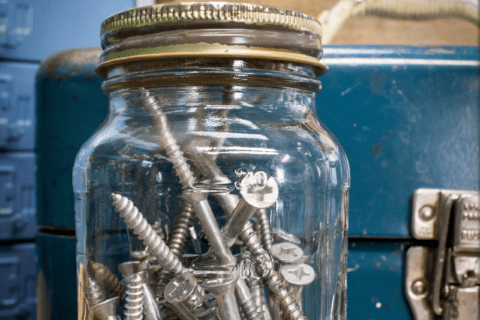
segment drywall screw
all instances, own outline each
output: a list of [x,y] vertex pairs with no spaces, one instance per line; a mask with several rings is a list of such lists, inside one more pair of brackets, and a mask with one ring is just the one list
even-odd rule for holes
[[313,282],[315,278],[315,272],[313,268],[309,265],[305,264],[287,264],[280,267],[280,272],[288,286],[290,287],[290,291],[295,298],[297,303],[302,310],[302,295],[303,287]]
[[90,310],[93,320],[120,320],[120,317],[116,315],[116,310],[119,304],[120,297],[117,296],[104,301],[97,304],[91,307]]
[[239,308],[236,301],[234,293],[234,289],[236,286],[238,279],[238,275],[234,272],[229,272],[219,277],[205,280],[202,284],[203,288],[209,291],[214,294],[217,300],[218,306],[218,312],[221,319],[238,320],[242,319],[240,317]]
[[143,88],[141,88],[140,99],[145,108],[150,114],[152,116],[154,125],[160,141],[160,145],[165,149],[169,159],[171,161],[179,179],[184,188],[193,188],[193,186],[195,179],[191,170],[173,136],[171,132],[167,117],[163,111],[155,98],[150,91]]
[[[125,309],[124,314],[126,320],[143,320],[143,295],[144,297],[143,288],[143,280],[141,275],[138,273],[130,276],[124,279],[126,287]],[[142,273],[145,274],[145,272]]]
[[224,236],[221,232],[216,219],[207,200],[208,192],[189,191],[183,193],[181,197],[193,205],[196,215],[199,220],[202,229],[206,236],[211,248],[223,266],[235,266],[236,262],[229,248],[225,242]]
[[153,230],[151,226],[135,206],[134,206],[132,201],[125,197],[112,193],[111,197],[113,201],[113,205],[128,225],[139,238],[145,246],[148,246],[150,252],[157,258],[158,262],[163,268],[165,270],[177,274],[181,273],[185,269],[179,259],[173,254],[165,243]]
[[272,231],[271,231],[266,209],[259,209],[256,214],[257,218],[257,220],[255,226],[255,231],[257,231],[260,235],[264,246],[268,253],[269,252],[270,252],[273,244],[273,240]]
[[100,287],[90,276],[88,279],[88,284],[87,295],[89,302],[91,306],[95,305],[105,300],[105,296],[102,289]]
[[204,292],[202,288],[198,284],[192,273],[187,271],[178,275],[167,284],[164,294],[165,301],[169,303],[171,307],[182,320],[196,320],[200,317],[205,320],[210,319],[215,319],[217,315],[217,309],[211,304],[209,304]]
[[263,312],[261,312],[254,299],[251,292],[244,279],[239,279],[235,287],[235,298],[236,296],[241,311],[245,320],[264,320]]
[[254,279],[254,280],[247,281],[251,291],[251,294],[256,305],[259,311],[262,312],[263,316],[265,320],[272,320],[272,316],[271,315],[270,310],[268,307],[265,294],[263,288],[260,284],[258,280]]
[[261,170],[256,172],[250,172],[236,182],[236,187],[239,189],[242,196],[236,207],[232,213],[226,225],[223,227],[222,232],[227,240],[227,244],[231,246],[237,237],[243,230],[244,224],[256,213],[258,209],[264,209],[268,208],[274,204],[278,198],[278,187],[273,177],[268,178],[267,174]]
[[292,264],[297,263],[301,260],[304,255],[303,250],[298,246],[292,243],[288,242],[278,243],[273,245],[271,249],[271,254],[273,258],[282,264]]
[[123,299],[125,295],[125,289],[118,279],[107,267],[102,264],[98,262],[89,261],[88,265],[90,273],[97,284],[107,293],[112,297],[117,296]]

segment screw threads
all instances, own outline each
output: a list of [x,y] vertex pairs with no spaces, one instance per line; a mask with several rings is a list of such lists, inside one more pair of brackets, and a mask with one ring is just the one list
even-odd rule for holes
[[263,314],[259,312],[259,309],[254,300],[253,297],[248,300],[244,302],[239,304],[242,313],[245,320],[262,320],[264,319]]
[[146,89],[142,88],[140,98],[146,110],[150,113],[153,118],[154,124],[161,144],[165,149],[170,161],[171,161],[183,187],[193,188],[193,186],[195,179],[189,165],[187,164],[182,152],[177,144],[175,139],[171,133],[166,115],[163,112],[154,96]]
[[155,232],[150,225],[136,207],[134,206],[132,201],[125,197],[123,197],[117,194],[112,194],[111,197],[113,201],[113,205],[119,213],[120,215],[139,238],[145,246],[148,246],[150,252],[158,259],[158,263],[162,266],[164,270],[178,274],[184,269],[182,264],[178,258],[173,254],[165,243]]
[[91,278],[89,276],[88,282],[87,295],[89,302],[90,306],[94,306],[99,303],[105,300],[105,295],[104,295],[102,290],[98,284]]
[[125,320],[143,320],[143,301],[144,297],[143,288],[143,282],[141,276],[138,274],[129,277],[129,280],[126,285],[125,312]]
[[185,243],[187,239],[189,229],[193,224],[195,218],[195,214],[193,210],[193,206],[187,202],[185,200],[182,204],[180,211],[175,221],[175,225],[172,230],[170,239],[169,244],[170,249],[175,256],[180,257],[184,252]]
[[125,295],[125,290],[123,286],[118,279],[107,267],[100,263],[96,262],[89,261],[89,265],[90,273],[97,284],[106,292],[112,297],[118,296],[122,299]]
[[263,247],[263,246],[258,236],[254,230],[252,224],[248,221],[245,225],[243,230],[239,237],[244,244],[253,256],[257,256],[266,254],[267,253]]
[[261,288],[259,281],[257,280],[253,280],[248,282],[251,291],[252,297],[260,313],[261,312],[262,313],[265,320],[271,320],[271,316],[267,306],[267,303],[264,291],[263,290],[263,285]]
[[272,234],[266,211],[265,209],[261,209],[257,210],[257,222],[255,227],[256,231],[260,234],[264,245],[267,251],[270,252],[272,245],[273,245]]
[[299,306],[289,292],[280,276],[276,271],[272,271],[268,279],[265,279],[267,286],[276,298],[280,300],[279,306],[280,304],[281,309],[284,313],[286,320],[306,320],[306,318],[301,310]]

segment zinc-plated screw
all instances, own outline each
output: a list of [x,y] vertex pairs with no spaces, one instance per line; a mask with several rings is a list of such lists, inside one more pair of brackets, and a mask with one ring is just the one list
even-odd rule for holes
[[302,308],[302,295],[303,287],[313,282],[315,278],[315,273],[314,269],[310,266],[306,264],[289,264],[281,266],[280,271],[281,274],[290,288],[290,292],[292,293],[296,300],[298,305]]
[[90,310],[93,320],[120,320],[120,317],[116,315],[116,310],[119,303],[120,298],[118,297],[114,297],[99,303],[91,307]]
[[93,279],[89,277],[88,280],[88,284],[87,295],[89,302],[90,305],[93,306],[105,300],[105,296],[102,289],[100,287]]
[[126,283],[125,313],[125,320],[143,320],[143,303],[144,299],[143,286],[144,281],[139,273],[130,276],[124,279]]
[[273,244],[273,240],[272,233],[268,219],[266,209],[259,209],[256,214],[257,216],[257,221],[255,225],[255,231],[257,231],[261,236],[261,238],[267,252],[270,252]]
[[165,149],[169,159],[173,164],[173,166],[180,180],[180,183],[186,188],[193,188],[193,186],[195,179],[189,165],[187,164],[182,152],[176,142],[176,141],[171,132],[167,117],[161,108],[154,96],[149,91],[142,87],[141,90],[140,98],[146,110],[151,114],[156,131],[159,137],[160,143]]
[[272,257],[278,261],[282,264],[291,264],[298,263],[302,258],[304,254],[302,249],[298,246],[292,243],[286,242],[281,242],[283,243],[278,243],[272,246],[271,251]]
[[97,284],[106,292],[112,297],[118,296],[122,299],[125,295],[125,289],[118,279],[107,267],[102,264],[98,262],[89,261],[88,266],[89,264],[89,269],[90,273]]
[[119,213],[120,215],[139,238],[145,246],[148,246],[150,252],[157,258],[159,263],[164,269],[164,270],[178,274],[184,271],[184,267],[178,258],[173,254],[165,243],[153,230],[151,226],[135,206],[134,206],[132,201],[125,197],[112,193],[111,197],[113,201],[113,205]]

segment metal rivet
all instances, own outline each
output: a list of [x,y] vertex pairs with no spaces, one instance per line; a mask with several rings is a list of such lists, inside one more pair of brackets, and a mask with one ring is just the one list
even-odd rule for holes
[[416,295],[421,295],[425,293],[427,289],[425,282],[422,280],[418,280],[413,283],[411,288],[413,293]]
[[420,209],[420,217],[423,221],[427,221],[431,220],[434,216],[435,214],[434,210],[431,206],[427,205]]

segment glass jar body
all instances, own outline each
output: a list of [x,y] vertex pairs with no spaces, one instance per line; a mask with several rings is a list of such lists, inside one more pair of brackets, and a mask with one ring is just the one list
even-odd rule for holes
[[[126,87],[109,91],[110,108],[109,117],[78,153],[73,173],[75,198],[79,303],[79,319],[95,317],[93,288],[97,288],[103,300],[119,296],[119,305],[127,306],[128,284],[126,262],[139,261],[136,271],[147,270],[150,288],[160,312],[172,302],[165,298],[169,277],[193,270],[196,280],[207,292],[216,292],[207,285],[213,271],[238,274],[237,287],[242,280],[253,293],[257,292],[266,298],[255,302],[275,319],[287,312],[278,307],[283,300],[271,277],[276,275],[292,299],[298,299],[298,305],[308,319],[345,319],[347,225],[349,170],[346,156],[336,140],[315,116],[315,92],[299,88],[226,85],[207,86],[183,85],[148,89],[150,103],[141,94],[141,89]],[[151,248],[145,247],[150,238],[143,231],[149,224],[179,260],[181,267],[163,266],[162,253],[155,258]],[[255,185],[249,191],[269,203],[257,208],[257,202],[243,202],[244,207],[236,208],[248,196],[241,187],[252,177]],[[250,245],[253,240],[272,258],[262,265]],[[229,219],[241,211],[249,212],[235,222],[243,221],[239,228],[228,224]],[[136,213],[134,205],[148,224],[130,221]],[[217,296],[217,305],[222,319],[222,299]],[[267,190],[258,191],[258,184],[263,186],[268,179]],[[312,280],[303,286],[300,282],[311,276]],[[278,195],[271,196],[272,184]],[[144,299],[143,308],[145,314],[148,303]],[[189,74],[193,71],[182,70],[180,74]],[[213,215],[213,224],[205,222]],[[126,199],[112,198],[113,193]],[[257,231],[248,234],[249,227]],[[153,102],[157,109],[147,105]],[[256,282],[261,289],[255,291]]]

